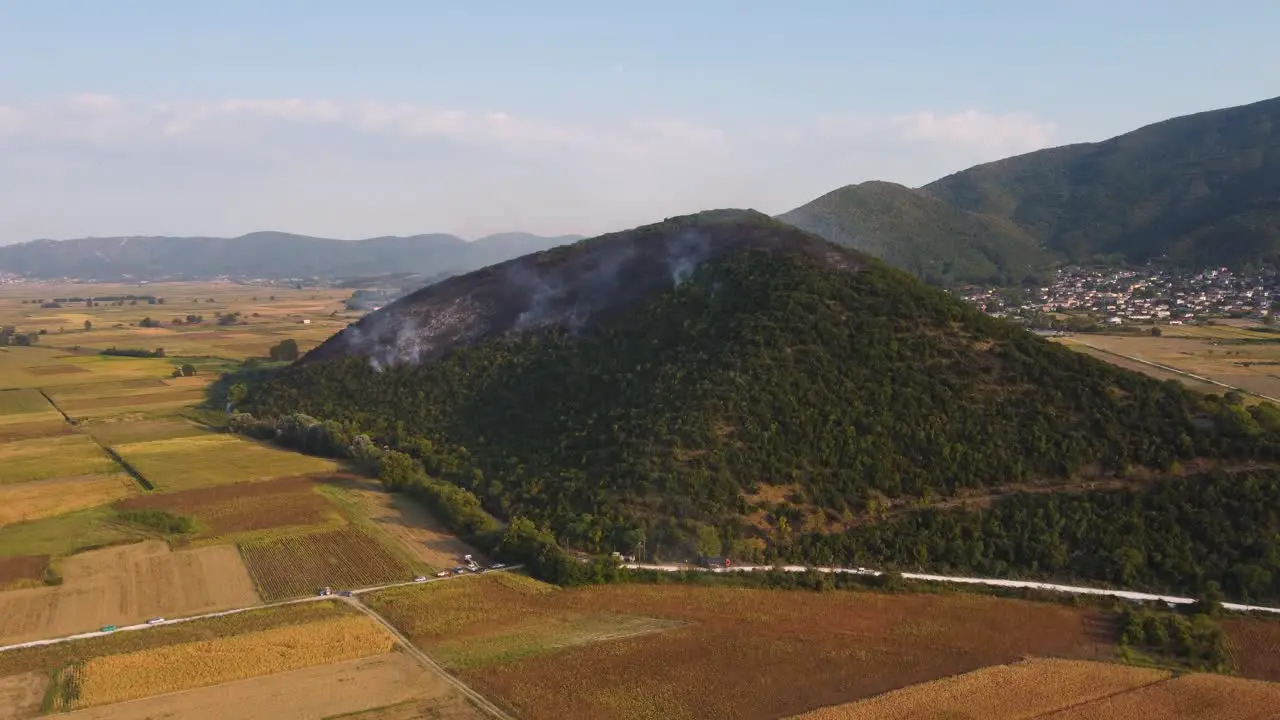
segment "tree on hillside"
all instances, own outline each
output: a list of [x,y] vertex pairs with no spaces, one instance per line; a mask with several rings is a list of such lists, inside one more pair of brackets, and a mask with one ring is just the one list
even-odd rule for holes
[[85,331],[91,331],[93,328],[93,323],[89,320],[85,320],[83,325]]
[[1150,335],[1154,337],[1162,337],[1162,330],[1157,326],[1153,326],[1150,330]]

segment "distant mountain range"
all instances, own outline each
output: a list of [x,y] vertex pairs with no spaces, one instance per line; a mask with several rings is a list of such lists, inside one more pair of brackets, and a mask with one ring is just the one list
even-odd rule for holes
[[842,187],[778,218],[844,245],[876,255],[933,282],[1017,282],[1057,263],[1090,261],[1101,255],[1136,263],[1158,258],[1183,266],[1280,264],[1280,97],[1253,104],[1177,117],[1102,142],[1071,145],[1038,151],[970,168],[916,189],[890,183],[872,182]]
[[547,237],[517,232],[491,235],[469,242],[450,234],[427,234],[404,237],[378,237],[353,242],[277,232],[258,232],[234,238],[198,237],[124,237],[39,240],[0,247],[0,270],[34,279],[73,278],[100,280],[143,279],[203,279],[224,276],[278,279],[284,278],[369,276],[391,273],[411,273],[428,276],[468,271],[581,239],[578,235]]

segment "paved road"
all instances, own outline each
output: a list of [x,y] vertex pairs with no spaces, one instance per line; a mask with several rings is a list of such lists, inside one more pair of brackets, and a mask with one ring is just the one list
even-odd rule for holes
[[[251,611],[303,603],[337,599],[344,599],[339,596],[321,596],[317,595],[295,599],[176,618],[169,618],[154,624],[144,623],[118,627],[112,631],[95,631],[60,637],[37,640],[0,647],[0,653],[23,648],[50,645],[103,636],[123,632],[137,631]],[[461,575],[451,575],[444,577],[432,577],[422,582],[405,581],[351,590],[352,596],[398,587],[459,579],[476,574],[469,572]],[[520,569],[523,565],[512,565],[499,570],[487,569],[481,573],[506,571]]]
[[[1109,596],[1134,601],[1156,601],[1171,604],[1189,604],[1197,601],[1193,598],[1152,594],[1133,591],[1072,586],[1029,581],[974,577],[964,577],[904,572],[900,575],[906,579],[943,583],[972,584],[1014,588],[1035,589],[1072,594]],[[788,572],[805,572],[811,570],[827,573],[851,574],[875,576],[882,575],[881,571],[864,568],[817,567],[800,565],[773,566],[765,565],[738,565],[720,569],[712,569],[682,564],[660,564],[624,563],[624,567],[665,572],[699,571],[720,573],[777,570]],[[1280,608],[1232,603],[1223,603],[1224,609],[1243,612],[1264,612],[1280,614]]]

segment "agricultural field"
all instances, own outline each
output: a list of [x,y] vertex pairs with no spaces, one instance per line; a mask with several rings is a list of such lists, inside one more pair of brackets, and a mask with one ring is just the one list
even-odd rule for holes
[[[819,593],[678,585],[621,585],[558,590],[505,572],[460,581],[386,590],[363,598],[426,652],[464,658],[457,673],[476,689],[530,720],[617,717],[700,717],[779,718],[1033,655],[1076,659],[1113,660],[1115,629],[1109,616],[1087,609],[973,595],[899,595],[841,592]],[[578,629],[606,618],[636,627],[641,617],[667,623],[627,637],[600,633],[598,642],[555,642],[548,631],[559,627],[570,639]]]
[[0,484],[0,528],[10,525],[58,515],[107,504],[136,494],[141,488],[129,475],[122,473],[106,474],[5,484]]
[[69,512],[0,527],[0,557],[31,555],[67,556],[83,551],[131,542],[146,537],[147,533],[135,527],[120,523],[117,511],[107,504]]
[[132,467],[158,489],[172,491],[269,479],[288,476],[337,472],[341,467],[335,461],[304,455],[228,434],[206,433],[201,435],[116,445],[112,448]]
[[163,378],[171,376],[174,366],[173,359],[109,357],[78,351],[66,351],[45,347],[10,347],[0,348],[0,388],[13,389],[52,388],[67,385],[81,385],[98,382],[118,382],[130,380]]
[[122,625],[144,621],[155,616],[179,616],[259,604],[258,596],[238,554],[232,546],[214,546],[172,552],[164,542],[153,540],[76,554],[59,561],[62,585],[13,590],[0,594],[0,645],[90,631],[107,624]]
[[0,391],[0,421],[7,423],[12,422],[27,422],[37,419],[39,415],[53,413],[57,411],[49,404],[47,400],[38,390],[31,389],[19,390]]
[[153,648],[130,653],[94,658],[75,668],[75,683],[66,688],[68,697],[65,709],[76,709],[115,703],[255,677],[272,673],[356,659],[391,652],[395,638],[373,619],[360,615],[262,631],[244,635]]
[[1280,622],[1273,618],[1256,618],[1252,619],[1225,619],[1220,622],[1225,634],[1231,658],[1240,675],[1251,678],[1280,682]]
[[0,589],[7,589],[40,583],[49,564],[50,557],[46,555],[31,555],[29,556],[13,556],[0,558]]
[[115,473],[122,470],[91,438],[80,434],[68,434],[12,441],[0,444],[0,467],[5,468],[0,478],[0,486],[37,480]]
[[372,526],[370,531],[382,535],[408,553],[411,558],[432,569],[448,568],[457,565],[462,557],[469,554],[482,564],[488,562],[486,558],[449,531],[416,501],[402,494],[388,492],[374,479],[356,476],[346,476],[328,485],[325,493],[347,509],[351,515]]
[[68,720],[152,720],[177,716],[189,720],[258,720],[342,718],[346,720],[480,720],[489,717],[477,710],[439,675],[422,667],[405,653],[391,652],[348,661],[287,671],[194,690],[73,712],[64,716]]
[[[344,311],[343,303],[352,290],[242,285],[225,282],[198,283],[152,283],[144,286],[119,284],[75,285],[51,283],[29,284],[0,287],[0,323],[16,326],[21,332],[46,332],[39,339],[38,346],[95,353],[108,347],[165,348],[168,357],[221,358],[234,361],[265,356],[268,348],[286,337],[293,337],[305,351],[346,325],[356,316]],[[164,300],[153,304],[145,298],[118,305],[106,300],[91,306],[82,301],[62,303],[61,308],[43,308],[36,300],[50,301],[58,298],[122,296],[151,295]],[[219,316],[237,314],[235,324],[219,325]],[[160,327],[142,327],[143,319],[158,321]],[[199,315],[203,320],[194,324],[185,321],[188,315]]]
[[1229,326],[1187,327],[1164,328],[1162,337],[1146,335],[1114,335],[1083,333],[1060,339],[1063,344],[1112,363],[1162,379],[1176,379],[1199,391],[1221,393],[1227,388],[1139,362],[1146,361],[1238,388],[1263,398],[1280,399],[1280,343],[1275,342],[1280,336],[1265,335]]
[[347,527],[342,529],[240,543],[240,551],[263,598],[268,602],[313,594],[320,587],[328,586],[336,589],[368,587],[384,583],[409,581],[417,571],[366,533],[354,527]]
[[1280,704],[1280,684],[1215,675],[1193,674],[1182,676],[1097,700],[1045,716],[1045,720],[1126,720],[1132,718],[1178,718],[1182,720],[1249,720],[1275,717]]
[[99,442],[110,446],[159,440],[166,440],[207,435],[209,431],[189,421],[179,418],[165,418],[161,419],[89,424],[83,425],[84,431]]
[[117,503],[116,507],[121,510],[160,510],[194,519],[198,526],[197,538],[224,538],[264,530],[280,530],[341,524],[343,519],[336,510],[316,489],[323,478],[288,477],[252,483],[243,483],[136,497]]
[[794,716],[789,720],[910,720],[916,718],[943,717],[958,720],[1028,720],[1032,718],[1053,717],[1055,712],[1161,682],[1172,676],[1168,671],[1097,662],[1044,659],[1033,659],[1005,665],[999,665],[908,687],[854,703],[825,708]]
[[18,720],[36,715],[40,710],[49,680],[48,676],[38,673],[27,673],[0,678],[0,720]]

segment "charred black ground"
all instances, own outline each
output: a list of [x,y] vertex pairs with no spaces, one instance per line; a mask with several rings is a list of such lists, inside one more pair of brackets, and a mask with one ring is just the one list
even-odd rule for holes
[[[1182,464],[1275,458],[1280,414],[1273,406],[1246,409],[1234,399],[1206,397],[1094,360],[985,315],[889,266],[753,212],[723,211],[681,218],[531,256],[424,288],[346,330],[267,383],[253,398],[252,410],[264,418],[299,412],[337,422],[421,459],[429,472],[474,493],[495,515],[529,517],[571,548],[632,551],[643,538],[648,553],[671,557],[729,552],[743,559],[777,558],[1124,581],[1131,585],[1186,590],[1207,582],[1238,583],[1241,596],[1280,595],[1280,572],[1249,573],[1241,565],[1269,568],[1279,562],[1276,476],[1159,481],[1185,473]],[[988,495],[979,511],[952,502],[962,494]],[[1029,484],[1041,486],[1035,495],[1012,492]]]
[[609,311],[625,307],[686,281],[701,263],[747,249],[802,255],[831,267],[848,269],[862,261],[859,256],[748,210],[721,210],[680,217],[625,232],[615,233],[525,256],[426,287],[366,317],[319,346],[302,360],[307,363],[355,355],[367,357],[380,366],[435,358],[454,347],[554,325],[576,332]]

